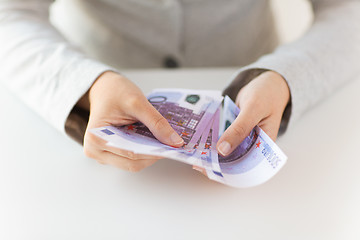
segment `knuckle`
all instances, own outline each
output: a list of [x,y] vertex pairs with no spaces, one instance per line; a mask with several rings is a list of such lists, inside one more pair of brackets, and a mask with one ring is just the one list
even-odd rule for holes
[[83,151],[85,155],[86,156],[90,158],[94,158],[93,159],[95,158],[95,154],[92,150],[87,147],[84,147]]
[[233,125],[233,131],[235,132],[236,136],[238,136],[240,138],[245,138],[246,136],[247,131],[246,130],[243,126],[239,125],[235,125],[234,127]]
[[106,165],[107,164],[105,160],[103,159],[96,159],[96,160],[99,164]]
[[90,143],[94,144],[99,145],[101,144],[101,139],[95,135],[90,133],[88,133],[85,135],[84,142],[84,146],[86,143]]
[[126,103],[125,103],[128,108],[135,109],[139,108],[141,105],[141,101],[139,96],[135,95],[129,95],[126,99]]
[[128,158],[132,160],[137,160],[137,155],[133,152],[131,151],[129,151],[126,153],[127,157]]
[[155,120],[154,124],[154,128],[157,130],[161,130],[165,128],[167,124],[168,123],[166,119],[161,116],[160,118],[159,116],[159,118]]
[[142,167],[139,163],[133,162],[129,162],[128,165],[128,171],[130,172],[137,173],[135,172],[139,172],[143,169],[143,165]]

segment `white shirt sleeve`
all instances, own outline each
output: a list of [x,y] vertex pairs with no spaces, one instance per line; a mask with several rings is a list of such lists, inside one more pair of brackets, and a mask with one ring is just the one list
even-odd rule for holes
[[359,64],[360,56],[360,0],[313,0],[314,17],[314,21],[310,29],[306,34],[296,41],[279,47],[272,53],[264,56],[252,64],[241,69],[234,75],[234,80],[224,92],[235,92],[235,88],[243,86],[250,80],[246,78],[250,76],[256,77],[257,74],[248,73],[257,69],[263,69],[272,70],[282,75],[286,80],[289,86],[291,93],[291,106],[288,107],[282,122],[283,130],[286,129],[288,122],[292,122],[300,116],[308,109],[313,106],[336,89],[350,80],[359,78],[360,72]]
[[49,7],[52,1],[46,0],[0,0],[0,67],[1,65],[0,83],[5,85],[10,89],[29,106],[38,113],[57,129],[63,132],[65,124],[70,112],[79,99],[85,94],[99,75],[112,68],[87,57],[64,39],[49,22]]

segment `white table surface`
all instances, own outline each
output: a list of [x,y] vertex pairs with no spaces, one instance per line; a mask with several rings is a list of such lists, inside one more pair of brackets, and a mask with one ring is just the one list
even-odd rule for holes
[[[99,164],[83,155],[81,147],[52,128],[4,88],[0,85],[0,239],[179,239],[343,239],[360,239],[360,147],[360,108],[359,79],[351,83],[311,110],[278,140],[278,144],[289,157],[288,162],[278,175],[263,185],[248,189],[235,189],[210,181],[185,164],[170,160],[162,160],[140,173],[130,173]],[[146,92],[158,87],[181,87],[222,89],[234,69],[212,70],[148,71],[126,72],[127,76],[135,82]]]

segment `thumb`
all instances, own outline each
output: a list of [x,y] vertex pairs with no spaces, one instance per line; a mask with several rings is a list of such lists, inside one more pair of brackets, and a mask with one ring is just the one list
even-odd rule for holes
[[179,136],[164,117],[147,101],[136,112],[135,117],[146,126],[149,128],[149,129],[158,140],[165,144],[176,147],[180,147],[184,144],[184,140]]
[[252,111],[248,111],[242,110],[233,123],[229,127],[223,134],[219,140],[217,144],[217,148],[219,153],[224,156],[228,155],[235,150],[237,146],[241,144],[244,139],[248,136],[253,128],[257,125],[259,121],[256,117],[256,114]]

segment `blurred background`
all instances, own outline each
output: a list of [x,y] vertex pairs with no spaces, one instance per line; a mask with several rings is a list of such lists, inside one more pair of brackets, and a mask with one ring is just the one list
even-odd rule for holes
[[[90,56],[95,57],[115,67],[123,69],[122,65],[117,67],[116,63],[118,59],[116,56],[110,56],[115,53],[110,49],[120,47],[122,46],[118,39],[114,36],[114,32],[105,27],[101,26],[98,22],[92,21],[91,16],[87,16],[84,12],[77,11],[85,6],[79,8],[73,7],[76,5],[82,5],[81,1],[65,0],[56,0],[51,9],[51,21],[63,34],[67,39],[87,52]],[[286,0],[269,0],[273,9],[276,23],[278,28],[277,30],[281,43],[285,43],[293,41],[303,34],[311,24],[313,18],[312,13],[311,6],[308,0],[294,0],[290,1]],[[105,49],[103,48],[103,43],[112,47]],[[81,34],[79,34],[79,27],[81,30]],[[78,26],[73,26],[75,22]],[[86,22],[83,21],[87,18]]]
[[311,7],[309,1],[303,0],[290,0],[292,1],[284,0],[271,0],[273,9],[274,10],[277,23],[278,27],[278,32],[282,43],[290,42],[296,39],[304,33],[311,24],[313,17]]

